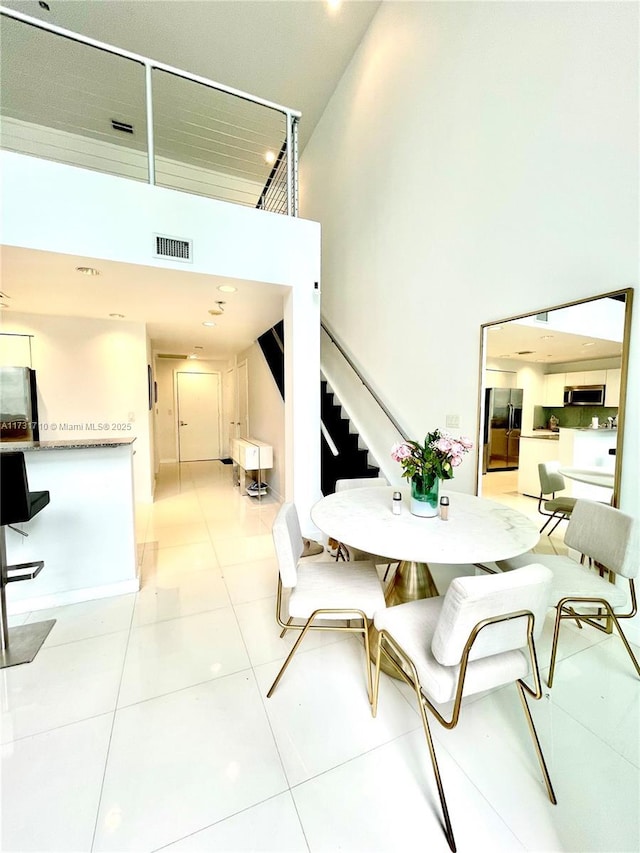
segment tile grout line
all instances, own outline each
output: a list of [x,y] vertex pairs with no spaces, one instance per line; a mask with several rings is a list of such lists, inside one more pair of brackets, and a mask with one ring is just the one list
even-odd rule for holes
[[118,709],[118,701],[122,684],[135,612],[136,599],[133,604],[129,625],[127,640],[122,660],[122,666],[114,703],[114,707],[104,763],[104,768],[97,800],[96,813],[90,847],[90,851],[94,850],[105,783],[108,767],[112,741]]

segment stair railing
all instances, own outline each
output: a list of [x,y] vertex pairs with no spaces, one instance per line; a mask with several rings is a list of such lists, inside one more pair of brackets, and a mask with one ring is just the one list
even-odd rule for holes
[[323,421],[321,420],[320,424],[321,428],[321,432],[333,456],[336,457],[339,455],[339,451]]
[[321,319],[321,327],[327,335],[356,375],[358,379],[366,389],[375,401],[378,406],[405,441],[409,440],[408,433],[399,423],[363,375],[346,350],[324,319]]

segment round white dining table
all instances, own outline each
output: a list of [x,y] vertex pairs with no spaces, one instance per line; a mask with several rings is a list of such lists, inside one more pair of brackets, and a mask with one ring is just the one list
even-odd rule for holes
[[537,525],[525,515],[505,505],[479,497],[455,492],[446,493],[450,501],[447,521],[437,517],[425,518],[412,515],[409,510],[409,489],[404,489],[400,516],[392,514],[392,487],[366,487],[339,492],[324,497],[312,507],[311,516],[315,524],[330,537],[359,549],[395,560],[412,563],[472,564],[507,559],[529,551],[540,540]]
[[[477,564],[510,558],[527,552],[539,542],[538,526],[525,515],[503,504],[467,494],[440,491],[450,497],[448,519],[419,517],[411,514],[409,508],[409,489],[401,490],[403,499],[399,516],[392,512],[393,487],[378,486],[347,490],[325,496],[312,507],[311,516],[317,527],[330,537],[361,550],[376,554],[398,562],[398,566],[384,593],[387,607],[439,594],[427,563],[462,564]],[[373,626],[369,630],[372,658],[377,648],[377,633]],[[395,669],[382,663],[384,671],[395,676]]]

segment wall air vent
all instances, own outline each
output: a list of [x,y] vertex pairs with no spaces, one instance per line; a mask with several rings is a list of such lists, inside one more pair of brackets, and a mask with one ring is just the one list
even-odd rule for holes
[[162,235],[154,234],[154,257],[159,258],[177,260],[183,262],[192,263],[193,257],[193,241]]
[[166,359],[173,359],[184,360],[188,358],[187,354],[178,354],[162,353],[157,354],[157,358]]

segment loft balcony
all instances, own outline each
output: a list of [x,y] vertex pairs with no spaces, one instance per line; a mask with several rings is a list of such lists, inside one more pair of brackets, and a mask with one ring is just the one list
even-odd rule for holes
[[297,164],[297,126],[301,113],[216,82],[50,24],[1,6],[2,25],[0,127],[0,148],[147,183],[290,216],[297,216],[298,181]]

